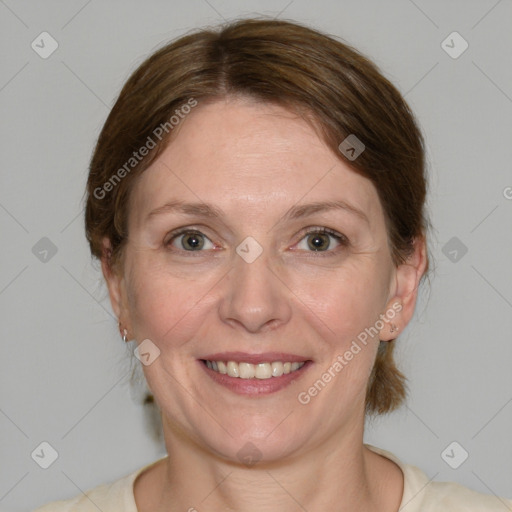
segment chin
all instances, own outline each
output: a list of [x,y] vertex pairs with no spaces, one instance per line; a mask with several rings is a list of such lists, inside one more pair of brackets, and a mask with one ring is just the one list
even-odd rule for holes
[[295,423],[287,423],[293,418],[293,413],[288,420],[282,413],[263,417],[247,414],[243,420],[235,421],[231,420],[228,427],[229,434],[219,426],[213,436],[211,431],[205,432],[202,443],[205,449],[230,462],[247,466],[251,466],[257,463],[270,463],[282,460],[293,455],[298,451],[302,450],[314,432],[306,433],[303,426],[298,432]]

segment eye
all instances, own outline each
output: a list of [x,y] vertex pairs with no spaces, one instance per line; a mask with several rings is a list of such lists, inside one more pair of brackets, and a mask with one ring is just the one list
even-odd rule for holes
[[[316,252],[326,252],[330,249],[334,249],[342,245],[348,245],[348,241],[345,236],[327,228],[315,228],[315,229],[308,231],[301,241],[296,247],[299,249]],[[335,247],[332,247],[333,243],[332,242],[333,238],[334,240]]]
[[[348,245],[348,240],[345,236],[327,228],[315,228],[308,231],[297,245],[298,249],[310,252],[333,252],[337,247]],[[200,252],[203,250],[210,250],[215,248],[214,244],[210,241],[208,237],[199,231],[188,228],[172,233],[170,238],[165,242],[165,246],[174,248],[178,250],[190,252]]]
[[198,252],[204,249],[213,249],[214,247],[213,243],[202,233],[198,231],[187,229],[185,229],[173,234],[169,240],[164,244],[167,246],[171,246],[179,250],[183,250],[191,252]]

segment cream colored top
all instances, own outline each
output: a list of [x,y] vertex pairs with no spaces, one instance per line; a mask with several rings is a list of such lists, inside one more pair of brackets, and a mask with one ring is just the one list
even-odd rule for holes
[[[424,472],[415,466],[404,464],[390,452],[365,444],[366,447],[396,463],[404,473],[404,489],[399,511],[408,512],[501,512],[512,511],[512,501],[490,495],[478,493],[456,483],[430,481]],[[133,485],[137,476],[154,463],[152,463],[112,483],[101,485],[71,500],[52,502],[33,512],[97,512],[101,510],[107,512],[138,512],[134,498]]]

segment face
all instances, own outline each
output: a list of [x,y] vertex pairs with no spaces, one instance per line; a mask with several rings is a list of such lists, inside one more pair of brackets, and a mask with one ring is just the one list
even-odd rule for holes
[[181,123],[178,134],[162,154],[141,176],[130,198],[129,235],[122,274],[116,275],[105,271],[114,310],[138,344],[146,339],[146,352],[159,355],[151,364],[143,366],[147,381],[164,415],[164,430],[186,436],[195,445],[226,458],[236,460],[248,442],[253,443],[268,461],[295,455],[344,433],[362,428],[366,388],[380,339],[389,339],[389,319],[402,328],[411,316],[411,292],[417,282],[416,276],[392,264],[383,211],[374,184],[352,170],[321,141],[311,126],[284,108],[243,100],[228,99],[198,106]]

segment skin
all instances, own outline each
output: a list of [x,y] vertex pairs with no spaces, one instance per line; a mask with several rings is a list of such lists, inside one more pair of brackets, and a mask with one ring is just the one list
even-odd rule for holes
[[[392,262],[381,204],[372,182],[356,173],[327,147],[308,123],[283,108],[246,99],[229,98],[199,105],[181,122],[173,141],[137,182],[130,199],[129,237],[121,271],[115,272],[102,260],[113,309],[132,340],[150,339],[161,351],[154,363],[143,367],[149,385],[161,410],[168,457],[146,470],[137,480],[133,489],[139,511],[229,510],[244,511],[285,510],[398,511],[403,489],[403,474],[393,462],[363,447],[365,392],[380,340],[394,339],[389,322],[306,406],[298,401],[297,395],[314,384],[362,331],[399,302],[401,309],[391,321],[402,331],[413,315],[419,282],[426,263],[424,242],[418,240],[415,252],[405,264],[395,267]],[[284,389],[269,395],[251,397],[239,395],[214,382],[197,361],[204,355],[226,351],[260,352],[277,351],[296,354],[314,361],[308,370]],[[146,219],[150,211],[174,200],[210,203],[224,212],[219,219],[169,212]],[[345,210],[327,210],[289,221],[284,214],[296,204],[343,200],[363,212],[367,221]],[[172,238],[172,231],[186,226],[207,236],[200,251],[185,251],[182,237]],[[344,246],[328,235],[320,235],[321,252],[312,250],[307,229],[327,227],[349,238]],[[264,249],[255,262],[247,263],[234,250],[249,235]],[[256,446],[262,459],[249,468],[236,455],[249,442]]]

